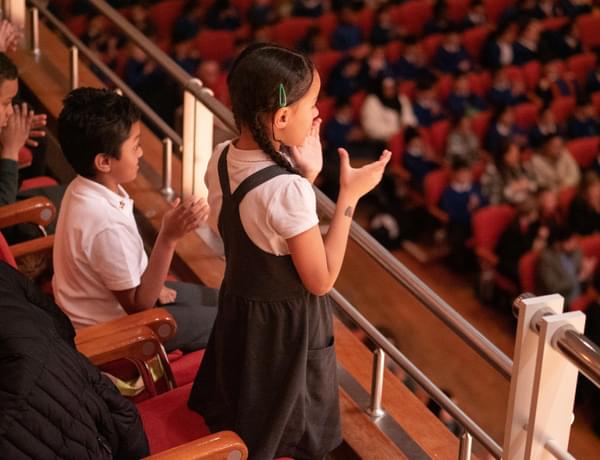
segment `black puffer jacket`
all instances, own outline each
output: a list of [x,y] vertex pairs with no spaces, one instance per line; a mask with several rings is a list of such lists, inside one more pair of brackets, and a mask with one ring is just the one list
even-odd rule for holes
[[119,394],[112,383],[97,370],[74,346],[74,331],[68,319],[57,306],[41,293],[31,281],[5,263],[0,262],[0,458],[5,459],[113,459],[136,459],[149,454],[148,445],[139,415],[134,405]]

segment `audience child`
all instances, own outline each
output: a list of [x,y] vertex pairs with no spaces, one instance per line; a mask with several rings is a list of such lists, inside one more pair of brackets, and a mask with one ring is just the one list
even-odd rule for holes
[[405,49],[403,55],[394,63],[392,63],[392,68],[396,77],[408,80],[415,80],[423,78],[434,78],[434,75],[428,67],[427,58],[423,50],[422,45],[413,38],[407,38],[405,44]]
[[173,27],[172,38],[173,42],[176,43],[193,39],[199,33],[205,11],[205,8],[195,0],[187,0],[182,12],[176,20]]
[[410,174],[410,180],[411,186],[417,189],[422,189],[423,181],[424,177],[430,172],[440,167],[440,160],[435,154],[429,145],[425,141],[417,128],[410,126],[404,129],[404,143],[405,149],[402,158],[403,165]]
[[489,92],[488,97],[491,103],[496,107],[507,106],[511,106],[530,101],[525,91],[524,83],[520,80],[511,80],[505,69],[500,69],[495,72],[492,86]]
[[327,91],[329,95],[339,99],[348,99],[354,94],[364,88],[368,79],[363,61],[352,56],[347,56],[337,64],[331,73],[329,79]]
[[465,19],[463,24],[463,28],[466,29],[485,25],[488,21],[485,7],[482,0],[472,0]]
[[561,74],[561,61],[556,60],[546,63],[543,68],[542,75],[536,87],[536,94],[544,105],[550,105],[555,98],[567,96],[576,96],[577,92],[577,84],[573,75],[569,72],[564,72]]
[[481,156],[481,148],[479,139],[472,129],[471,119],[468,116],[464,115],[454,120],[453,127],[448,136],[446,144],[446,158],[450,164],[456,159],[461,159],[471,164],[478,162]]
[[597,60],[596,67],[588,74],[586,86],[586,93],[591,94],[600,91],[600,59],[597,53]]
[[579,243],[572,229],[568,225],[550,229],[547,246],[541,253],[535,269],[536,281],[536,292],[541,295],[559,293],[565,298],[567,305],[583,293],[583,284],[587,282],[593,274],[597,263],[597,259],[583,257]]
[[466,242],[471,234],[471,217],[473,212],[486,204],[479,185],[473,181],[473,175],[469,164],[460,160],[455,160],[451,166],[451,176],[450,183],[443,192],[440,202],[440,208],[448,214],[448,239],[451,249],[451,263],[454,268],[461,271],[468,268],[469,253],[466,247]]
[[221,289],[219,315],[191,392],[188,407],[201,413],[211,430],[234,429],[248,446],[251,458],[268,459],[277,457],[322,458],[341,443],[341,437],[333,327],[329,298],[325,295],[332,287],[340,271],[353,213],[358,199],[378,184],[391,154],[387,151],[375,162],[358,169],[350,168],[347,150],[340,149],[340,189],[335,213],[324,240],[319,227],[312,184],[322,167],[317,102],[321,80],[311,61],[303,55],[274,45],[254,44],[242,52],[231,69],[228,81],[234,115],[241,137],[217,146],[208,166],[206,180],[211,208],[209,222],[214,232],[219,231],[224,241],[226,264],[225,277]]
[[583,52],[582,43],[581,45],[579,30],[575,21],[571,20],[561,28],[556,36],[558,39],[553,42],[556,51],[554,55],[555,59],[567,60],[568,58]]
[[546,138],[555,135],[562,135],[564,130],[562,128],[557,122],[553,110],[548,106],[539,108],[537,121],[529,133],[529,144],[532,148],[536,149],[540,147]]
[[344,5],[338,15],[338,23],[335,29],[334,29],[331,41],[333,49],[341,51],[347,51],[359,45],[363,41],[362,32],[356,23],[356,15],[352,8],[345,6]]
[[569,221],[575,233],[582,235],[588,235],[596,232],[600,232],[600,179],[595,171],[587,171],[584,175],[578,193],[571,204],[569,212]]
[[470,56],[465,48],[461,43],[461,37],[458,29],[452,27],[446,34],[442,42],[438,48],[435,55],[434,60],[435,65],[439,71],[454,75],[472,70],[473,64]]
[[517,35],[517,25],[513,22],[505,22],[500,25],[496,31],[491,34],[486,43],[482,54],[485,66],[492,69],[498,69],[504,66],[509,66],[514,64],[514,45]]
[[600,134],[600,125],[596,111],[594,106],[589,98],[579,98],[573,114],[568,120],[567,125],[567,133],[570,138],[574,138],[594,136]]
[[519,262],[522,256],[531,250],[541,251],[545,248],[549,234],[549,226],[545,224],[540,220],[537,201],[534,196],[529,196],[516,206],[516,216],[500,236],[495,252],[498,256],[497,271],[512,281],[519,285]]
[[76,329],[112,320],[125,315],[153,308],[157,301],[165,305],[177,322],[177,335],[165,345],[169,351],[179,347],[186,352],[205,346],[216,315],[217,291],[185,283],[175,283],[165,287],[165,281],[177,241],[207,218],[208,207],[205,201],[190,197],[180,203],[179,198],[165,215],[150,258],[146,256],[133,214],[133,204],[122,185],[136,179],[142,150],[140,143],[140,113],[130,100],[107,89],[79,88],[68,94],[58,120],[58,136],[64,155],[78,175],[67,187],[58,219],[53,254],[54,275],[53,288],[56,301],[69,317]]
[[513,142],[520,146],[526,145],[526,137],[522,131],[515,125],[514,112],[510,106],[502,106],[497,108],[488,131],[485,144],[486,148],[489,152],[494,152],[503,145],[508,142]]
[[566,220],[563,210],[559,205],[559,197],[557,189],[539,188],[536,194],[538,205],[538,209],[540,221],[549,228],[561,226]]
[[417,81],[416,87],[417,91],[413,106],[413,110],[419,125],[427,127],[436,122],[444,119],[445,115],[441,106],[437,98],[436,89],[436,80],[429,78],[422,78]]
[[400,29],[395,25],[389,11],[390,7],[389,3],[385,3],[380,5],[375,12],[374,17],[373,26],[371,32],[370,41],[373,46],[379,46],[388,44],[390,41],[400,37]]
[[496,204],[507,203],[512,205],[516,205],[526,200],[537,188],[532,172],[527,166],[522,163],[520,147],[516,144],[511,142],[506,142],[497,149],[494,153],[494,161],[489,163],[486,168],[481,180],[484,195],[490,204]]
[[323,0],[294,0],[292,10],[292,15],[295,16],[315,18],[319,17],[323,14],[324,10],[324,4]]
[[577,186],[580,180],[580,170],[575,160],[565,147],[563,140],[559,135],[550,135],[544,142],[538,152],[534,154],[531,160],[531,165],[536,181],[540,187],[559,190],[565,187],[572,187]]
[[486,109],[486,103],[481,97],[471,90],[468,76],[465,74],[458,76],[454,81],[452,90],[446,103],[450,111],[454,117],[470,116]]
[[453,25],[449,18],[447,0],[435,0],[433,7],[432,16],[430,20],[425,23],[424,28],[424,35],[442,34],[446,33]]
[[253,0],[247,14],[248,21],[253,28],[267,26],[275,23],[278,19],[278,14],[273,5],[272,4],[272,0]]
[[208,28],[215,29],[228,30],[232,31],[238,29],[241,24],[241,19],[239,10],[237,6],[229,0],[215,0],[213,4],[207,9],[205,17],[205,23]]
[[514,65],[521,66],[531,61],[538,59],[540,38],[540,35],[542,31],[542,25],[536,20],[531,20],[529,21],[525,21],[520,25],[519,32],[519,37],[514,46]]

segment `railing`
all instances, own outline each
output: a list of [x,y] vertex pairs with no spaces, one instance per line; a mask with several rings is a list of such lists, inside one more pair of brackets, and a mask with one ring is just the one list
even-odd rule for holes
[[[233,137],[237,131],[231,112],[211,95],[210,91],[184,71],[168,56],[103,0],[89,0],[92,5],[122,31],[124,35],[142,49],[184,89],[184,131],[183,138],[176,133],[107,66],[57,19],[48,11],[40,0],[27,0],[37,9],[31,10],[31,25],[36,26],[38,11],[80,52],[140,108],[143,113],[164,135],[163,189],[166,195],[173,192],[170,183],[171,165],[170,153],[173,143],[183,147],[183,193],[191,193],[201,180],[204,174],[193,171],[196,155],[204,156],[204,165],[211,154],[212,135],[206,136],[206,126],[212,127],[213,121]],[[357,224],[353,222],[349,236],[395,279],[441,320],[469,346],[476,351],[504,377],[510,380],[513,362],[475,328],[393,256]],[[371,404],[368,412],[375,418],[381,415],[381,394],[385,353],[401,367],[462,425],[465,431],[460,443],[459,459],[470,458],[471,444],[471,435],[498,459],[502,456],[503,450],[492,438],[453,402],[397,349],[335,289],[330,296],[367,334],[376,345]],[[591,356],[592,367],[582,357],[590,357],[582,347],[589,346],[566,331],[557,343],[581,365],[587,363],[586,374],[597,375],[600,365],[596,355]],[[333,217],[335,206],[321,191],[316,190],[320,213]],[[34,26],[30,32],[31,50],[35,55],[39,55],[38,33]],[[549,443],[547,450],[553,449],[561,455],[559,448]],[[202,128],[206,139],[200,139],[199,132]],[[77,70],[76,60],[72,72]]]

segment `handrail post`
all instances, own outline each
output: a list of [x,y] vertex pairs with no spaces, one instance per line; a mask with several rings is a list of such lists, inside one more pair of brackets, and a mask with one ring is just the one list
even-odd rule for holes
[[69,50],[70,77],[70,90],[73,90],[79,87],[79,67],[78,50],[76,46],[71,46]]
[[472,437],[470,433],[466,431],[460,436],[459,453],[459,457],[458,455],[459,460],[470,460],[472,451]]
[[35,57],[37,57],[40,55],[39,40],[39,10],[34,7],[29,10],[30,15],[29,18],[29,44],[30,50]]
[[367,412],[372,418],[378,418],[384,415],[381,402],[382,401],[383,385],[385,365],[385,353],[380,347],[373,353],[373,363],[372,380],[369,409],[368,407]]
[[184,93],[183,116],[183,143],[182,166],[182,197],[191,195],[202,196],[207,196],[207,190],[204,181],[204,177],[212,151],[214,118],[212,112],[198,100],[191,90],[195,89],[206,92],[211,92],[207,88],[203,88],[200,80],[191,78]]
[[162,185],[161,192],[167,199],[171,199],[175,193],[172,187],[172,159],[173,143],[170,138],[166,138],[162,140],[163,148],[162,178]]

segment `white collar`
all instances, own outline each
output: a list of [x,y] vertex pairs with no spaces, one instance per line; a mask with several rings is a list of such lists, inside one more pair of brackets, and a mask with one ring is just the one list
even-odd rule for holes
[[122,210],[133,208],[133,201],[121,185],[117,185],[118,193],[114,192],[105,186],[93,180],[92,180],[79,175],[73,180],[73,182],[77,188],[77,193],[88,196],[92,195],[96,197],[100,196],[108,202],[112,206],[117,209]]

